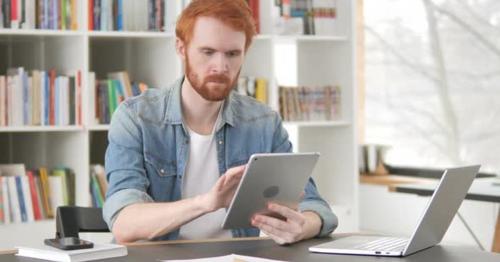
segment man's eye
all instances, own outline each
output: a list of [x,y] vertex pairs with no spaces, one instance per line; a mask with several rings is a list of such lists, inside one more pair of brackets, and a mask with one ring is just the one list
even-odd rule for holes
[[214,52],[210,50],[205,50],[202,52],[206,55],[212,55]]
[[235,57],[239,55],[239,53],[237,52],[228,52],[226,55],[229,57]]

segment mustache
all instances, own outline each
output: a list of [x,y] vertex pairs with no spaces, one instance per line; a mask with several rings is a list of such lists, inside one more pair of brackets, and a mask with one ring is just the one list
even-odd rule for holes
[[211,82],[224,83],[228,84],[230,82],[230,78],[228,76],[221,74],[212,74],[214,75],[210,75],[205,78],[205,82]]

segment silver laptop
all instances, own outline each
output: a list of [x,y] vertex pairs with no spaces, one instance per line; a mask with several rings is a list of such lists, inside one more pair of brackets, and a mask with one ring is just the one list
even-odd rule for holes
[[445,171],[424,212],[417,226],[410,239],[404,238],[355,235],[343,238],[308,248],[310,252],[341,254],[369,255],[382,256],[406,256],[435,245],[441,241],[457,211],[466,195],[480,167],[479,165],[448,169]]

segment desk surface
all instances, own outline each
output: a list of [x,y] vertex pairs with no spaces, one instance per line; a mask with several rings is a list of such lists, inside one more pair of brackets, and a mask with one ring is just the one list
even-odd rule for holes
[[[496,262],[500,261],[500,255],[498,254],[480,251],[469,247],[451,246],[436,246],[403,258],[360,256],[340,255],[318,254],[308,252],[308,247],[343,236],[335,235],[331,238],[321,239],[314,239],[287,246],[280,246],[268,239],[256,239],[233,241],[189,243],[174,243],[164,242],[159,244],[135,245],[128,247],[128,256],[104,260],[111,262],[134,261],[157,261],[163,259],[187,259],[218,256],[235,253],[236,254],[291,261],[350,261],[354,262],[373,261],[381,262],[386,261],[398,261],[396,262],[409,261],[417,262],[432,261],[454,262],[469,261]],[[5,262],[22,261],[39,261],[33,259],[23,258],[11,254],[7,255],[0,255],[0,260]]]

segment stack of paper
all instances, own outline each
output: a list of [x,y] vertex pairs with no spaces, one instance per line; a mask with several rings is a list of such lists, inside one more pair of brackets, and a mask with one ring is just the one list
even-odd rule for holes
[[284,262],[279,260],[274,260],[262,258],[248,256],[244,256],[233,254],[229,255],[216,257],[210,257],[197,259],[177,260],[161,260],[164,262],[191,262],[189,261],[196,262]]
[[41,245],[37,247],[17,247],[18,251],[17,255],[20,256],[55,261],[67,262],[88,261],[115,257],[126,256],[127,254],[127,249],[125,246],[113,244],[94,244],[94,247],[89,249],[69,250],[67,251],[44,245]]

